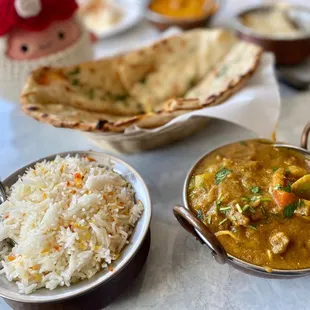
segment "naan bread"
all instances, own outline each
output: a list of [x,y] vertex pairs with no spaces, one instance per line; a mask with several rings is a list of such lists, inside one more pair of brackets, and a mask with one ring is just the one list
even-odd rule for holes
[[128,92],[124,87],[120,79],[118,69],[119,58],[112,58],[93,62],[84,63],[80,65],[61,68],[48,68],[50,67],[41,68],[33,72],[23,92],[23,96],[26,96],[30,102],[39,102],[45,104],[51,104],[58,103],[90,111],[109,113],[115,115],[136,115],[144,112],[142,106],[134,98],[130,97]]
[[199,30],[199,39],[198,60],[197,62],[198,78],[197,82],[201,80],[209,71],[219,63],[230,50],[234,44],[238,42],[238,38],[228,31],[218,30],[204,31],[206,30]]
[[123,57],[120,67],[120,77],[125,87],[133,98],[142,103],[147,112],[155,112],[161,109],[161,106],[164,101],[171,98],[184,96],[187,91],[194,85],[214,66],[221,60],[237,39],[232,33],[219,30],[193,30],[182,35],[163,40],[151,46],[137,52],[132,52]]
[[222,30],[193,30],[158,42],[148,47],[119,56],[81,64],[77,66],[58,68],[40,68],[31,74],[21,96],[23,111],[30,116],[40,121],[52,124],[57,127],[73,128],[88,131],[122,132],[129,126],[134,124],[143,128],[151,128],[158,127],[168,122],[175,117],[186,112],[222,102],[243,86],[257,68],[262,51],[258,46],[240,41],[228,31]]
[[187,111],[176,111],[172,112],[162,111],[158,113],[151,113],[135,116],[118,116],[96,112],[91,112],[65,105],[57,104],[24,104],[22,108],[24,112],[40,122],[48,123],[56,127],[76,129],[93,132],[122,132],[129,126],[134,124],[142,128],[155,128],[165,124],[174,118],[186,112]]
[[242,81],[242,85],[256,68],[260,56],[259,49],[254,45],[243,42],[237,42],[225,57],[223,61],[219,63],[217,67],[213,69],[211,73],[206,75],[204,79],[194,87],[186,93],[185,98],[197,98],[201,107],[215,103],[214,98],[223,95],[227,98],[227,93],[231,93],[238,89],[234,88]]
[[[197,65],[198,41],[195,34],[191,36],[178,36],[165,40],[146,49],[144,54],[140,54],[132,53],[124,57],[123,61],[120,67],[120,76],[125,86],[128,90],[131,96],[144,105],[146,112],[152,112],[159,108],[161,103],[170,98],[183,96],[190,87],[192,82],[197,79]],[[136,74],[136,67],[137,71],[141,74]]]

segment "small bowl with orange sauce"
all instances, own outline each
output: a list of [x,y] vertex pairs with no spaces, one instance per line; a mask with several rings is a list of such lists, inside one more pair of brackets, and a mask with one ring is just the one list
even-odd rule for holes
[[184,0],[151,0],[148,6],[146,13],[146,18],[155,26],[160,30],[164,30],[172,26],[176,26],[184,30],[189,29],[206,26],[210,19],[217,11],[219,7],[218,2],[214,0],[198,0],[194,1]]

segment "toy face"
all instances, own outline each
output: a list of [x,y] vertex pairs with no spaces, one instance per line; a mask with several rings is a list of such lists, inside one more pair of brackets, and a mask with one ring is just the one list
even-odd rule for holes
[[68,20],[53,22],[46,30],[35,32],[22,29],[15,29],[10,32],[8,38],[7,56],[13,59],[20,60],[35,59],[55,53],[63,50],[75,43],[80,36],[81,30],[76,21],[73,18]]

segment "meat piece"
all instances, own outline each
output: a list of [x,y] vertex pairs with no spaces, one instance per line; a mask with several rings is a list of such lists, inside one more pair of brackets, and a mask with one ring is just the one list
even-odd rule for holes
[[259,209],[257,208],[256,207],[255,212],[256,213],[250,214],[251,219],[253,222],[265,219],[265,215],[262,210],[263,209]]
[[269,237],[269,241],[272,247],[272,252],[275,254],[284,254],[287,249],[289,243],[289,239],[285,233],[281,232],[278,232]]
[[234,206],[233,206],[229,213],[228,212],[227,216],[232,223],[236,226],[242,226],[247,227],[250,222],[249,218],[244,215],[238,211],[236,207]]

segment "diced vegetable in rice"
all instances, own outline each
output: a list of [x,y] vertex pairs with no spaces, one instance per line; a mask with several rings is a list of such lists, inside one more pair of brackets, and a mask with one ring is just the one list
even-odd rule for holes
[[20,293],[28,294],[43,286],[52,290],[58,286],[69,285],[77,281],[89,278],[118,258],[122,249],[127,243],[136,222],[140,217],[143,211],[143,206],[140,200],[136,202],[131,184],[109,167],[103,167],[91,158],[68,157],[64,158],[57,156],[54,161],[37,163],[34,169],[30,169],[13,185],[8,194],[8,200],[0,206],[0,241],[10,238],[17,243],[8,254],[8,248],[4,243],[1,250],[3,268],[0,272],[5,274],[9,281],[16,281]]

